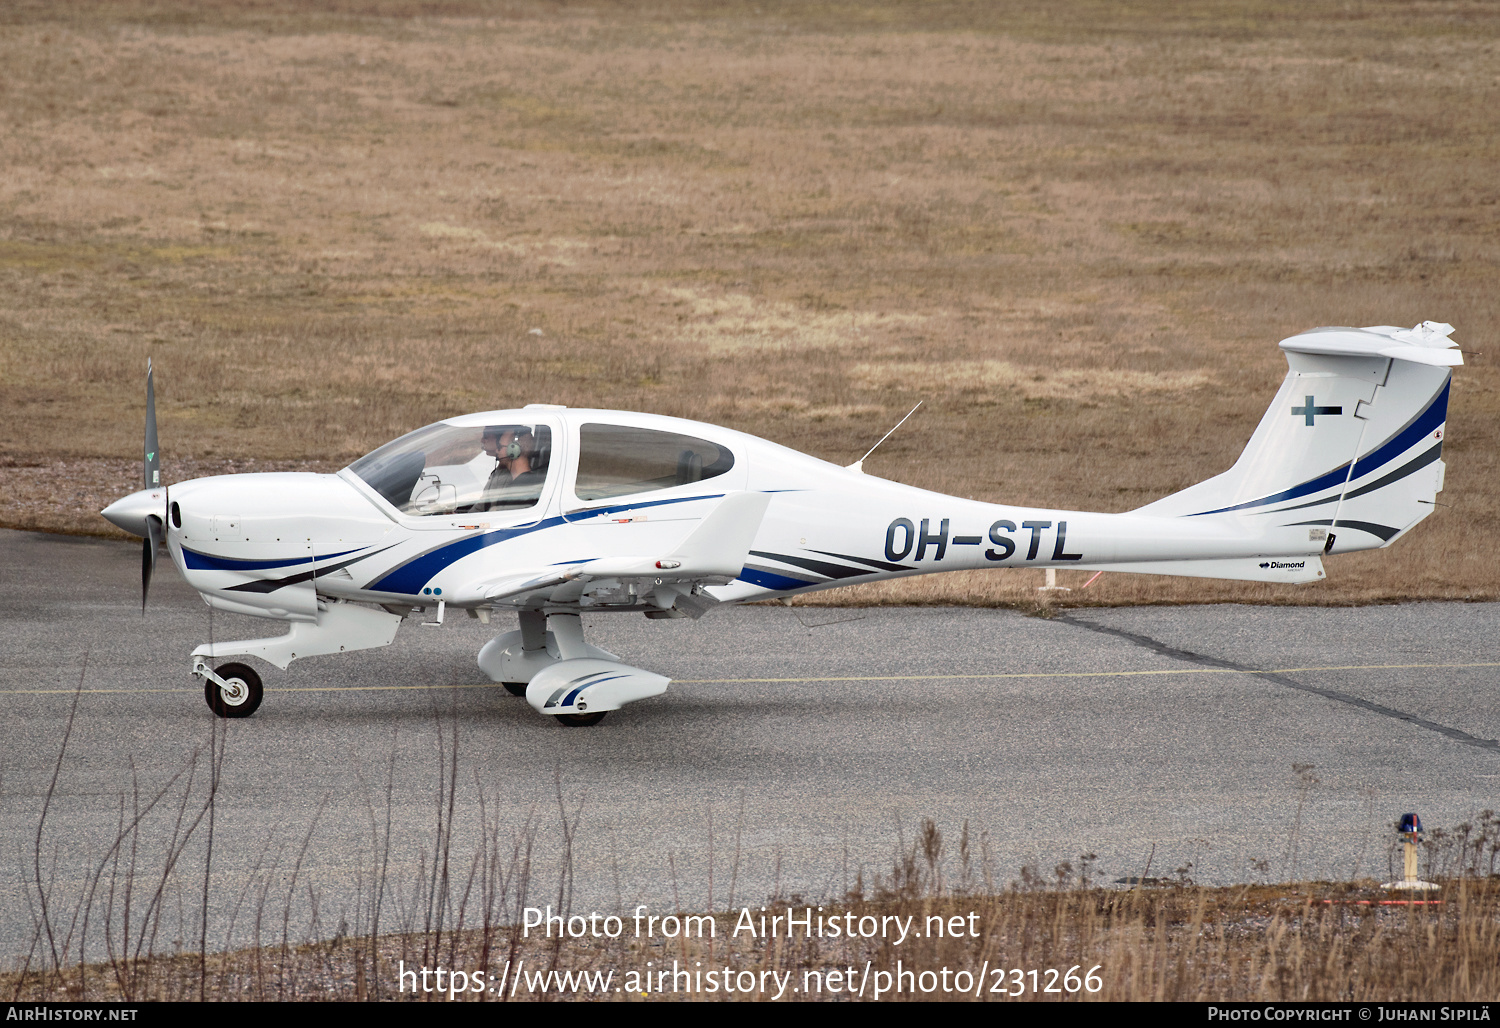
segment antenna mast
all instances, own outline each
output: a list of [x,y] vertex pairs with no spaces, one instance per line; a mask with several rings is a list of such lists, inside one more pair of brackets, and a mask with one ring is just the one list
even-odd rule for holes
[[882,437],[864,456],[846,468],[863,474],[862,466],[865,460],[897,430],[907,420],[914,414],[924,401],[919,401],[917,405]]

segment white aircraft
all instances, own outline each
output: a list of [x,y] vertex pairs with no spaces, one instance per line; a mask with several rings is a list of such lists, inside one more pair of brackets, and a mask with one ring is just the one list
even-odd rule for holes
[[864,474],[740,432],[670,417],[539,404],[448,419],[401,436],[334,474],[240,474],[161,485],[150,365],[147,378],[146,487],[102,511],[112,523],[143,538],[143,606],[161,540],[186,581],[215,609],[289,622],[281,637],[200,645],[191,656],[210,708],[221,717],[249,717],[263,699],[260,676],[243,662],[209,665],[223,656],[256,657],[284,670],[291,660],[388,645],[405,617],[419,612],[436,626],[456,607],[488,624],[495,611],[515,611],[520,625],[482,647],[477,662],[488,677],[567,726],[597,723],[609,710],[665,691],[670,679],[628,665],[583,640],[582,612],[644,613],[647,618],[696,618],[720,604],[784,597],[845,584],[963,569],[1054,567],[1306,584],[1324,578],[1321,555],[1388,546],[1430,513],[1443,481],[1442,445],[1452,367],[1463,363],[1448,325],[1426,322],[1415,327],[1319,328],[1281,341],[1290,371],[1239,460],[1225,473],[1128,513],[1113,514],[1014,507],[960,499]]

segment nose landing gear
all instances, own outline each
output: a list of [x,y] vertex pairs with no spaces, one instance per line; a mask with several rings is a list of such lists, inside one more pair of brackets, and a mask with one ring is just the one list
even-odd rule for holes
[[262,702],[263,690],[260,676],[250,667],[238,662],[225,663],[211,671],[203,660],[196,660],[193,673],[204,679],[205,699],[210,709],[218,716],[224,718],[243,718],[252,715]]

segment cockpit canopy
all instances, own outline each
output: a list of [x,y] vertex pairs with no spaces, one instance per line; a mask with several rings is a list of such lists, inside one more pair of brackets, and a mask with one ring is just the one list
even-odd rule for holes
[[[349,469],[405,515],[420,516],[525,509],[538,504],[552,470],[553,426],[541,422],[517,420],[464,426],[440,423],[420,428],[381,447],[351,464]],[[724,474],[734,467],[735,455],[723,445],[699,437],[636,425],[603,423],[590,420],[578,426],[572,491],[576,500],[589,503],[696,483]]]
[[624,425],[586,423],[580,426],[580,453],[574,493],[583,502],[608,499],[703,481],[725,473],[733,467],[735,456],[725,447],[700,438],[653,429]]
[[517,423],[461,427],[443,423],[426,426],[392,441],[353,463],[349,468],[401,512],[416,516],[522,509],[534,506],[540,499],[550,465],[553,429],[547,424]]

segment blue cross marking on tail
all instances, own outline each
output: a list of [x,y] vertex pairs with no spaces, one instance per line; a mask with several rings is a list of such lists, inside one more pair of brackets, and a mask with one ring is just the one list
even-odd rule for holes
[[1342,415],[1342,406],[1315,406],[1314,396],[1308,395],[1305,399],[1305,406],[1291,408],[1291,414],[1295,416],[1305,416],[1305,426],[1315,426],[1314,415]]

